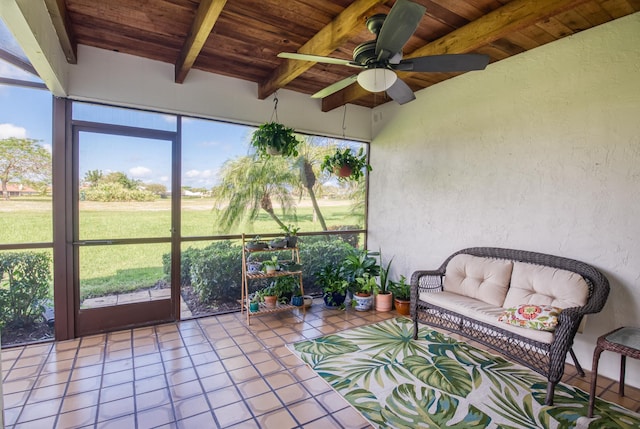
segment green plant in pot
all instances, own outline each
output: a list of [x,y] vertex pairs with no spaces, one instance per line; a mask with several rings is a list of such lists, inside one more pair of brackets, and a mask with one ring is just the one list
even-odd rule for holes
[[391,310],[393,306],[393,295],[389,288],[390,282],[389,277],[389,273],[393,258],[388,262],[386,266],[382,265],[382,255],[379,251],[381,262],[379,280],[379,290],[375,297],[375,305],[376,311],[386,312]]
[[300,228],[293,225],[293,224],[287,225],[289,226],[284,225],[280,228],[284,231],[286,240],[287,240],[287,247],[292,248],[296,247],[298,239],[297,234]]
[[321,165],[321,169],[337,175],[340,180],[348,179],[356,181],[363,177],[365,170],[369,172],[373,169],[367,162],[366,154],[364,153],[364,149],[362,146],[357,153],[354,153],[352,149],[348,148],[341,150],[337,147],[334,155],[326,155]]
[[347,289],[349,285],[342,272],[341,267],[337,267],[332,265],[325,265],[323,268],[315,273],[316,283],[322,288],[325,307],[330,308],[338,308],[344,305],[344,301],[346,297]]
[[261,295],[259,291],[256,291],[252,296],[250,300],[249,301],[249,311],[253,313],[258,312],[259,310],[259,304],[261,300]]
[[277,122],[269,122],[261,125],[258,128],[252,135],[250,143],[255,149],[260,158],[266,159],[273,155],[281,155],[287,157],[298,157],[297,147],[300,143],[294,133],[294,128],[289,128]]
[[284,277],[279,277],[274,280],[271,285],[272,285],[274,291],[278,298],[278,301],[285,304],[289,302],[294,293],[298,288],[298,284],[295,278],[290,276],[282,276]]
[[273,308],[276,306],[278,298],[277,291],[275,286],[272,281],[272,283],[259,291],[260,300],[264,302],[266,308]]
[[262,262],[262,267],[264,271],[268,274],[272,274],[273,273],[278,269],[279,265],[278,257],[274,255],[269,259]]
[[356,311],[367,311],[371,309],[373,301],[373,295],[379,290],[376,278],[365,272],[362,277],[357,277],[355,280],[357,285],[353,299],[353,305]]
[[245,244],[245,247],[249,250],[259,250],[264,249],[268,247],[268,243],[261,241],[261,236],[257,235]]
[[394,303],[395,307],[399,314],[404,315],[410,315],[410,304],[411,286],[404,275],[401,275],[399,281],[389,281],[389,290],[393,293],[394,297]]

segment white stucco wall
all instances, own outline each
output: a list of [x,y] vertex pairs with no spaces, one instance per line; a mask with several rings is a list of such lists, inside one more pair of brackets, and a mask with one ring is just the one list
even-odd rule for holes
[[[258,87],[255,83],[212,74],[192,68],[183,84],[174,84],[174,65],[115,52],[79,45],[78,50],[78,64],[69,66],[69,80],[68,93],[70,98],[81,100],[97,101],[132,107],[184,114],[256,125],[271,120],[274,103],[273,95],[264,100],[257,99]],[[311,98],[307,95],[283,89],[278,92],[278,121],[301,132],[341,137],[344,112],[343,107],[323,114],[320,100]],[[371,136],[370,109],[358,106],[349,105],[347,109],[344,134],[348,138],[369,141]]]
[[[372,142],[371,163],[374,169],[370,177],[369,247],[382,249],[387,257],[395,256],[393,273],[409,275],[415,270],[437,268],[449,254],[461,248],[479,246],[507,247],[560,255],[592,263],[610,279],[611,293],[603,312],[588,317],[585,333],[577,336],[575,350],[583,367],[590,368],[597,337],[619,326],[640,326],[640,12],[488,66],[487,71],[469,73],[420,92],[416,101],[401,107],[389,103],[375,110],[374,117],[377,135]],[[618,377],[619,356],[604,352],[600,372],[614,379]],[[640,387],[640,362],[631,360],[627,364],[627,381]]]

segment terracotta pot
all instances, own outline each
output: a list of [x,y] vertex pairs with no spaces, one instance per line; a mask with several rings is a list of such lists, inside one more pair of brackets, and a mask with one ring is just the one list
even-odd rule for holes
[[355,307],[354,307],[356,311],[367,311],[371,309],[373,302],[373,296],[370,294],[366,294],[356,293],[353,298],[356,303]]
[[351,176],[352,172],[353,172],[352,168],[346,165],[341,166],[337,167],[334,169],[334,173],[340,177],[346,178],[347,177]]
[[401,315],[409,316],[410,314],[410,300],[400,300],[396,298],[394,301],[397,312]]
[[375,307],[376,311],[387,312],[391,310],[393,305],[393,295],[389,292],[385,293],[378,293],[375,297]]
[[277,296],[273,295],[275,296],[265,296],[264,299],[265,307],[270,308],[275,308],[276,306],[277,300]]

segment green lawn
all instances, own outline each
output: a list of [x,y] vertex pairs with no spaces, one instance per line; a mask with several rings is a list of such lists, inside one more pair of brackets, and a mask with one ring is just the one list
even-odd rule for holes
[[[152,286],[165,277],[162,271],[162,255],[170,251],[169,243],[152,244],[101,246],[84,246],[80,252],[80,266],[81,292],[83,297],[98,296]],[[159,200],[151,203],[82,203],[80,211],[80,240],[131,238],[170,237],[170,200]],[[51,201],[46,199],[15,199],[0,202],[0,243],[52,242],[52,230]],[[211,209],[213,201],[205,199],[186,200],[182,201],[182,237],[246,233],[252,235],[281,232],[274,221],[263,211],[253,224],[240,226],[234,231],[226,232],[217,227],[215,211]],[[362,224],[362,220],[352,215],[350,206],[347,202],[321,201],[323,215],[329,226]],[[320,225],[308,203],[297,209],[297,220],[291,217],[282,219],[286,224],[293,223],[300,227],[300,232],[321,231]],[[195,242],[184,242],[182,248],[207,245],[208,241],[203,243]]]

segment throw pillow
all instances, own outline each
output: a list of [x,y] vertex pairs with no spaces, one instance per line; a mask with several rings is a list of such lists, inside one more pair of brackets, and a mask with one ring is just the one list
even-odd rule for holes
[[523,304],[515,307],[509,308],[499,316],[498,321],[517,326],[538,330],[551,331],[555,330],[558,323],[558,316],[562,310],[561,308],[548,305]]

